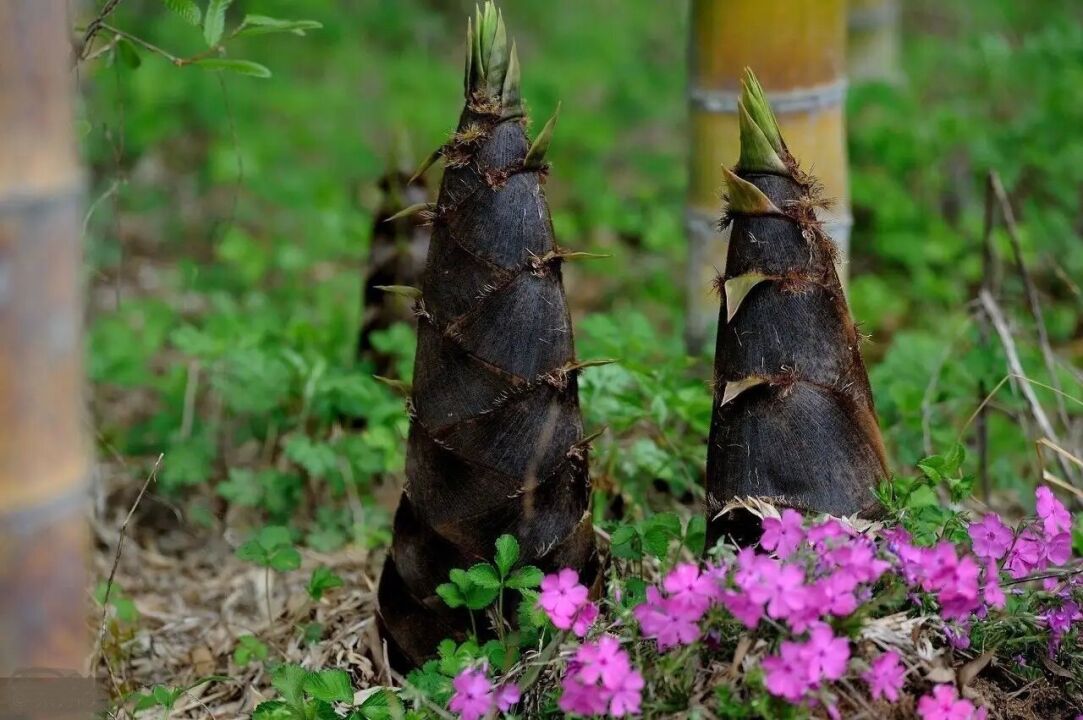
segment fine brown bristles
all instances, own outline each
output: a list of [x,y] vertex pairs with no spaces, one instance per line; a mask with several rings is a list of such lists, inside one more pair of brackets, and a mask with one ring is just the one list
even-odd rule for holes
[[472,627],[466,611],[449,609],[435,592],[454,568],[466,568],[492,556],[495,540],[506,532],[518,537],[522,561],[548,569],[578,567],[587,583],[595,573],[594,539],[588,508],[590,493],[587,453],[580,412],[571,324],[562,283],[561,250],[555,245],[551,219],[540,181],[545,172],[544,155],[554,128],[550,121],[531,144],[525,134],[516,51],[494,6],[488,2],[469,29],[464,108],[455,137],[441,152],[447,161],[433,220],[433,234],[417,307],[419,330],[412,393],[405,489],[394,522],[394,541],[379,585],[379,619],[392,663],[400,670],[423,663],[446,636],[461,641]]
[[715,399],[708,452],[707,489],[711,539],[751,536],[739,518],[715,516],[720,508],[735,497],[767,497],[800,510],[848,515],[876,508],[872,488],[887,475],[886,460],[866,371],[859,351],[860,341],[835,266],[835,247],[816,219],[814,209],[822,204],[815,180],[801,171],[787,149],[761,87],[749,71],[742,94],[741,158],[733,171],[726,170],[726,211],[722,225],[732,225],[725,275],[718,279],[721,301],[715,363]]

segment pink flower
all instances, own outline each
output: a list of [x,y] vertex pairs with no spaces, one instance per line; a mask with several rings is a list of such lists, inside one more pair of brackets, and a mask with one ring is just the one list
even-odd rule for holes
[[798,567],[791,565],[786,565],[780,569],[774,579],[773,585],[768,588],[769,595],[767,608],[767,612],[770,617],[778,619],[788,617],[804,608],[806,595],[804,588],[804,572]]
[[637,606],[633,611],[644,635],[657,641],[659,650],[664,650],[677,645],[688,645],[699,639],[701,633],[698,623],[704,611],[673,598],[664,598],[656,586],[649,586],[646,592],[646,602]]
[[565,568],[558,573],[545,576],[542,581],[538,604],[549,616],[557,628],[564,630],[571,628],[574,616],[583,604],[587,602],[588,590],[584,585],[579,583],[578,573],[573,569]]
[[822,679],[837,680],[845,674],[850,655],[849,641],[845,638],[837,638],[829,626],[822,624],[813,629],[808,640],[804,645],[799,647],[800,656],[807,665],[810,678],[813,682],[818,682]]
[[807,537],[808,541],[818,549],[822,549],[826,547],[832,539],[845,537],[851,535],[853,531],[834,519],[830,518],[818,524],[813,526],[808,530]]
[[721,601],[724,607],[738,620],[750,629],[755,629],[765,613],[763,603],[757,603],[751,600],[746,593],[739,591],[725,590],[722,594]]
[[760,546],[767,551],[772,551],[782,558],[788,558],[801,544],[805,538],[802,515],[793,509],[786,509],[782,512],[781,519],[767,518],[762,521],[763,532],[760,541]]
[[989,563],[986,567],[984,576],[985,582],[983,590],[983,600],[987,606],[997,609],[1004,609],[1006,602],[1006,597],[999,583],[999,573],[996,567],[995,563]]
[[1057,565],[1063,565],[1071,558],[1072,552],[1072,540],[1069,532],[1061,532],[1049,537],[1045,546],[1045,558],[1050,564]]
[[819,592],[818,605],[824,614],[829,613],[838,617],[844,617],[850,615],[856,610],[858,603],[855,593],[858,583],[853,575],[844,571],[839,571],[822,579],[817,582]]
[[718,587],[717,580],[708,573],[702,573],[697,565],[689,563],[680,563],[664,578],[663,587],[674,601],[684,603],[699,610],[702,615],[718,597]]
[[984,708],[977,710],[969,700],[959,699],[955,687],[948,685],[937,685],[931,694],[921,697],[918,703],[918,712],[923,720],[984,720],[986,713]]
[[484,671],[475,669],[466,669],[459,673],[453,680],[454,693],[449,703],[449,707],[452,711],[457,712],[462,720],[478,720],[488,714],[494,706],[493,689],[491,684]]
[[982,559],[998,560],[1007,552],[1012,543],[1013,535],[1011,529],[1007,527],[996,513],[989,513],[983,517],[982,522],[970,524],[968,530],[972,543],[973,554]]
[[885,699],[895,703],[898,699],[899,693],[905,682],[905,669],[900,662],[900,656],[895,651],[889,651],[880,655],[872,662],[869,670],[861,676],[868,683],[872,699]]
[[1028,528],[1019,534],[1008,553],[1005,567],[1014,579],[1019,579],[1031,573],[1045,568],[1046,556],[1045,542],[1033,530]]
[[519,702],[521,698],[521,693],[519,687],[514,683],[508,683],[497,689],[494,698],[496,708],[502,712],[506,712]]
[[639,713],[642,697],[641,693],[644,686],[644,680],[639,671],[633,669],[621,678],[619,682],[610,687],[611,693],[609,712],[615,718]]
[[609,714],[615,717],[638,713],[641,702],[641,692],[644,686],[642,675],[632,666],[628,655],[620,646],[618,638],[606,634],[593,643],[586,643],[580,647],[569,667],[563,682],[563,692],[558,704],[564,712],[585,715]]
[[1071,530],[1071,516],[1063,504],[1057,499],[1049,488],[1045,486],[1040,486],[1035,491],[1037,515],[1043,522],[1046,535],[1051,537]]
[[760,662],[764,673],[765,686],[771,694],[793,702],[800,700],[805,694],[809,688],[809,674],[806,664],[801,657],[800,647],[797,643],[789,642],[782,642],[779,656],[767,656]]
[[597,605],[591,601],[581,606],[576,613],[571,619],[571,630],[576,636],[581,638],[586,636],[597,618],[599,613]]
[[603,635],[594,643],[586,643],[579,648],[576,655],[576,662],[580,668],[579,673],[580,680],[588,684],[595,684],[600,681],[607,687],[614,687],[630,670],[630,662],[626,653],[622,650],[618,639],[611,635]]
[[839,571],[851,574],[859,582],[875,582],[891,565],[887,562],[876,558],[876,549],[874,543],[865,537],[857,537],[826,552],[825,557],[827,561],[835,566]]

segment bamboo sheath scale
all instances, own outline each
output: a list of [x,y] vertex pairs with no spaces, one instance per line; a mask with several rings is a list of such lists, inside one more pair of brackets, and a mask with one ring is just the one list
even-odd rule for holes
[[416,310],[419,320],[407,458],[407,480],[394,523],[394,539],[379,585],[379,619],[393,665],[404,668],[424,662],[445,637],[462,638],[472,626],[465,610],[450,610],[435,591],[453,568],[466,568],[493,555],[495,539],[508,532],[519,538],[523,561],[547,568],[578,567],[589,584],[596,556],[589,513],[588,440],[583,437],[571,325],[560,270],[565,255],[555,244],[543,184],[547,169],[543,159],[556,119],[550,120],[531,144],[525,135],[517,52],[494,5],[487,3],[468,27],[465,103],[454,138],[423,165],[422,171],[440,154],[446,168],[435,207],[417,209],[431,215],[433,232]]
[[0,4],[0,194],[0,677],[33,667],[80,672],[88,654],[87,612],[87,535],[83,523],[88,465],[83,427],[80,238],[81,175],[78,169],[72,125],[72,92],[66,6],[63,0],[6,0]]
[[851,225],[844,115],[846,44],[846,0],[693,0],[690,46],[690,173],[686,215],[689,256],[686,284],[686,344],[690,353],[700,353],[708,339],[717,310],[712,285],[715,274],[724,272],[729,231],[718,232],[716,204],[724,181],[722,167],[738,155],[740,134],[737,107],[744,67],[754,67],[792,150],[821,180],[824,197],[833,201],[816,212],[840,250],[840,269],[844,270]]
[[872,488],[887,475],[886,458],[857,334],[836,269],[836,249],[814,212],[821,202],[818,182],[798,168],[758,81],[748,72],[739,104],[740,148],[736,167],[724,169],[726,210],[721,225],[730,229],[727,263],[716,283],[721,295],[715,362],[715,394],[707,461],[707,502],[710,542],[728,534],[742,539],[750,532],[730,515],[717,517],[727,502],[740,497],[767,497],[776,504],[814,512],[848,515],[875,508]]

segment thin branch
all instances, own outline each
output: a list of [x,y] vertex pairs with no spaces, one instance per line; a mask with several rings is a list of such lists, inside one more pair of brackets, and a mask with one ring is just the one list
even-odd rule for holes
[[[1016,267],[1023,282],[1029,310],[1035,322],[1044,362],[1052,384],[1057,390],[1061,389],[1057,367],[1043,315],[1037,290],[1027,269],[1023,258],[1017,223],[1009,200],[998,174],[994,171],[989,174],[989,182],[998,202],[1013,252]],[[1065,429],[1071,428],[1071,421],[1062,400],[1058,395],[1057,402],[1058,415]]]
[[78,52],[75,57],[75,64],[77,64],[86,58],[89,49],[95,37],[100,30],[107,28],[104,21],[116,10],[122,0],[108,0],[98,14],[87,26],[84,32]]
[[[990,319],[1003,347],[1011,373],[1022,378],[1026,376],[1018,355],[1017,349],[1005,316],[993,296],[983,288],[979,293],[979,300],[984,310]],[[1059,444],[1058,436],[1029,382],[1020,382],[1019,386],[1030,408],[1032,414],[1044,435],[1054,442]],[[1063,473],[1067,478],[1072,478],[1073,474],[1064,459],[1058,455],[1057,459]]]

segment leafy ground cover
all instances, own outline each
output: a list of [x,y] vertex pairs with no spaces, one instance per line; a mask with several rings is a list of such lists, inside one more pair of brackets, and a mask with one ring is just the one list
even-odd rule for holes
[[[584,372],[579,394],[587,433],[605,428],[592,455],[595,524],[611,558],[605,587],[584,642],[561,614],[537,609],[535,574],[514,582],[494,556],[494,572],[464,568],[448,599],[478,605],[479,641],[451,647],[412,681],[390,674],[373,629],[374,590],[403,471],[407,419],[401,398],[355,357],[362,275],[387,147],[407,145],[419,159],[452,132],[446,112],[459,98],[463,2],[239,2],[202,4],[196,19],[185,2],[121,3],[92,53],[78,68],[83,88],[80,127],[91,183],[86,229],[90,308],[88,360],[101,469],[95,525],[103,581],[117,550],[117,528],[149,476],[113,586],[99,589],[105,625],[100,657],[126,706],[180,716],[246,716],[267,701],[266,713],[324,714],[328,705],[366,717],[447,715],[450,698],[508,704],[517,684],[519,717],[559,714],[564,696],[654,716],[767,717],[888,712],[882,696],[906,670],[896,714],[910,718],[926,696],[966,718],[964,702],[1005,717],[1067,717],[1079,710],[1079,639],[1069,602],[1080,602],[1061,537],[1040,520],[1008,550],[1034,566],[1021,576],[992,564],[968,532],[995,510],[1013,529],[1042,509],[1031,501],[1042,479],[1078,508],[1077,463],[1036,440],[1043,437],[1068,450],[1080,447],[1081,234],[1083,22],[1074,2],[910,2],[904,11],[906,83],[852,87],[849,101],[856,226],[849,298],[862,330],[880,420],[898,478],[880,494],[898,523],[854,529],[882,571],[852,587],[855,608],[798,631],[766,601],[754,629],[720,595],[671,643],[649,629],[653,614],[672,612],[682,582],[725,575],[720,593],[742,587],[740,558],[725,553],[691,570],[703,539],[698,517],[710,414],[709,358],[686,357],[680,345],[684,163],[684,13],[658,13],[654,0],[584,1],[555,14],[550,3],[509,3],[524,64],[523,92],[533,114],[545,118],[564,101],[547,191],[560,244],[612,257],[570,265],[566,276],[580,358],[618,361]],[[982,267],[988,172],[998,172],[1016,217],[1016,239],[1041,307],[1032,314],[1006,223],[987,233],[998,261]],[[813,586],[828,577],[803,547],[793,555],[765,546],[751,563]],[[981,591],[945,617],[941,580],[921,570],[932,551]],[[395,380],[412,374],[414,329],[401,323],[373,338],[393,359]],[[822,642],[834,655],[818,677],[781,680],[788,662]],[[518,631],[485,623],[491,601],[526,599]],[[972,309],[983,282],[1007,320],[1010,342]],[[181,62],[222,43],[233,67]],[[600,657],[618,667],[607,679],[582,670]],[[1056,358],[1046,362],[1034,317],[1041,318]],[[1048,560],[1057,577],[1018,583]],[[1055,439],[1038,423],[1026,387],[1048,417]],[[246,16],[304,19],[302,26],[242,20]],[[987,595],[994,579],[1004,588],[1004,608]],[[921,550],[905,559],[900,527]]]

